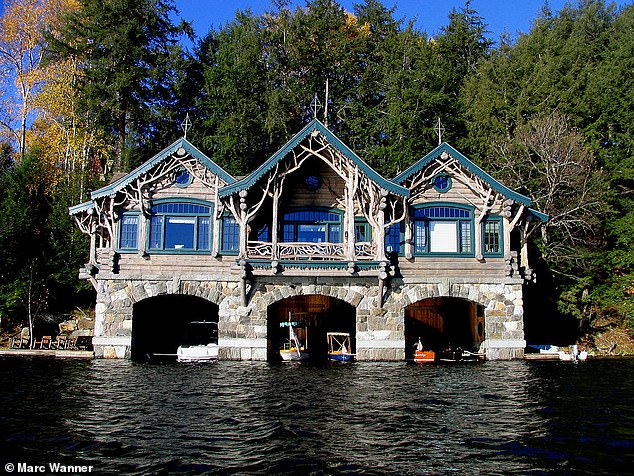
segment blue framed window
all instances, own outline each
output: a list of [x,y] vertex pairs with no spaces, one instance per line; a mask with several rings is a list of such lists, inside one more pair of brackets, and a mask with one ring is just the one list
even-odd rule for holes
[[435,190],[441,193],[444,193],[448,191],[452,188],[452,182],[451,177],[445,174],[437,174],[432,180],[433,186]]
[[414,254],[421,255],[428,254],[473,255],[473,212],[470,208],[454,205],[435,205],[416,208],[413,214],[413,240]]
[[306,242],[315,243],[326,242],[337,243],[341,242],[342,216],[340,212],[316,209],[306,209],[304,210],[297,210],[284,214],[281,222],[282,226],[282,238],[283,242]]
[[401,224],[399,223],[390,226],[386,229],[385,242],[385,248],[388,253],[395,253],[399,254],[401,251],[401,247],[403,243],[402,236],[401,228]]
[[486,256],[503,256],[503,250],[502,219],[498,217],[490,217],[482,222],[482,238],[483,254]]
[[239,251],[239,235],[240,231],[239,226],[234,217],[228,215],[223,217],[222,222],[222,232],[221,249],[223,252],[236,253]]
[[132,214],[123,214],[121,218],[119,232],[119,249],[124,250],[134,250],[138,249],[138,235],[139,219],[140,215],[137,213]]
[[372,242],[372,229],[371,227],[365,218],[355,218],[355,242]]
[[149,250],[154,251],[210,251],[211,237],[211,221],[212,205],[191,202],[169,201],[155,204],[152,208],[149,223]]

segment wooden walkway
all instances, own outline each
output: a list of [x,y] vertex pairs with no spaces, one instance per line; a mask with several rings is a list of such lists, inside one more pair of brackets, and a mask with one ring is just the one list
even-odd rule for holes
[[77,358],[90,359],[94,358],[94,352],[92,351],[79,350],[35,349],[0,349],[0,356],[31,357],[67,358]]

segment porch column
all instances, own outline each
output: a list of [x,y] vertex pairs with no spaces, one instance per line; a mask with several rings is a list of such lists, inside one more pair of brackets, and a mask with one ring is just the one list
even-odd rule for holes
[[344,237],[346,245],[346,260],[350,262],[355,260],[355,239],[354,216],[354,185],[350,179],[347,184],[346,193],[346,206],[344,218],[345,225]]
[[239,193],[240,198],[240,202],[239,209],[240,207],[239,234],[239,258],[246,259],[248,255],[247,250],[247,206],[246,201],[247,191],[242,189]]
[[405,258],[409,260],[413,258],[413,244],[412,246],[413,238],[413,226],[410,215],[410,207],[406,204],[405,208],[404,223],[404,252]]
[[375,232],[376,237],[374,241],[376,245],[375,258],[376,261],[385,261],[387,260],[385,252],[385,213],[384,211],[387,206],[386,199],[388,191],[384,190],[381,190],[381,197],[377,214],[377,226]]
[[278,227],[279,205],[279,190],[277,181],[274,186],[273,194],[272,207],[271,239],[272,249],[272,253],[271,260],[278,260]]

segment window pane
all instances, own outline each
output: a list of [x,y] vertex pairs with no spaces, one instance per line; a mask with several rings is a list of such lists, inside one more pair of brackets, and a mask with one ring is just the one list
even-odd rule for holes
[[197,245],[197,249],[202,250],[210,250],[210,218],[206,217],[199,217],[198,220],[198,235],[197,239],[198,241]]
[[232,217],[223,217],[222,243],[222,247],[223,251],[239,251],[239,227],[234,218]]
[[460,241],[461,249],[459,250],[463,253],[468,253],[472,251],[472,239],[471,226],[471,222],[462,221],[460,224],[460,234],[461,232]]
[[163,216],[152,216],[150,224],[150,249],[162,249],[162,243],[161,239],[163,226]]
[[424,253],[426,250],[426,235],[425,222],[421,221],[414,221],[414,253]]
[[487,221],[484,225],[484,253],[501,253],[500,240],[500,222],[496,221]]
[[138,215],[124,215],[122,218],[120,232],[120,248],[128,248],[137,249],[138,220],[139,219]]
[[386,231],[386,251],[389,252],[396,252],[396,253],[400,252],[400,225],[393,225],[388,227]]
[[326,225],[308,224],[297,224],[297,241],[300,242],[314,242],[314,243],[326,241]]
[[194,234],[196,222],[196,218],[182,217],[166,217],[165,236],[165,249],[193,249],[194,245]]
[[283,229],[283,242],[294,242],[295,240],[294,225],[292,224],[284,224]]
[[433,221],[429,223],[430,243],[430,252],[457,252],[457,222],[453,221]]
[[355,241],[358,242],[369,242],[370,240],[369,226],[367,224],[363,223],[364,224],[356,224],[355,227]]
[[338,243],[341,241],[340,238],[340,225],[330,225],[329,230],[329,242],[334,243]]

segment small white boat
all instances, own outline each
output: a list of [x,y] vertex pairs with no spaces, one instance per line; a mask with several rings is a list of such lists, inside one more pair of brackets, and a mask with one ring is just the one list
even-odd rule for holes
[[328,356],[328,360],[343,362],[349,362],[353,360],[354,355],[351,351],[350,334],[341,332],[327,332]]
[[192,362],[215,361],[218,359],[218,344],[209,344],[205,345],[183,345],[178,347],[177,352],[177,360],[180,362]]
[[217,322],[201,321],[191,321],[187,327],[187,333],[185,341],[177,350],[177,361],[182,362],[208,362],[218,360],[217,327]]
[[311,356],[307,350],[307,328],[304,329],[305,339],[306,343],[302,344],[296,334],[293,326],[299,324],[291,321],[291,314],[289,311],[289,317],[288,322],[279,323],[281,327],[287,326],[289,330],[288,341],[284,343],[282,349],[280,349],[279,353],[283,361],[299,361],[306,360]]

